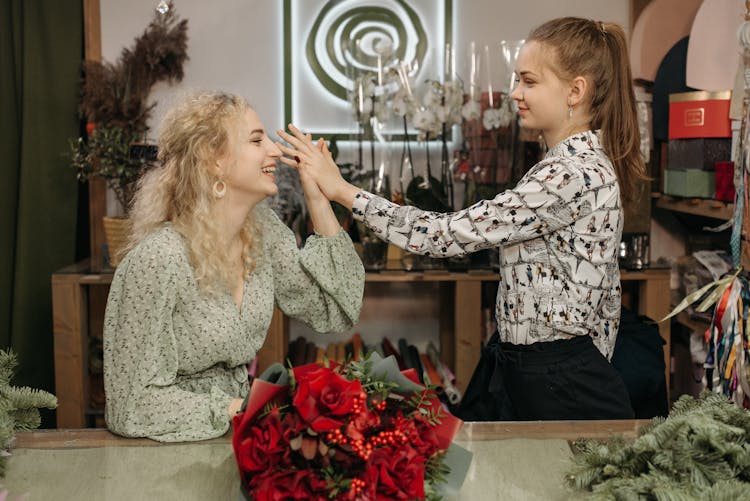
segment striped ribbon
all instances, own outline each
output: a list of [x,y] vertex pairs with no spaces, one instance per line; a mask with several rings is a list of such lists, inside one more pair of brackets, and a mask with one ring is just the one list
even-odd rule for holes
[[697,301],[707,293],[711,291],[695,310],[699,312],[705,312],[721,298],[727,288],[731,285],[735,278],[739,275],[743,268],[739,265],[733,275],[727,275],[706,285],[682,299],[669,314],[656,323],[660,323],[673,317],[678,314]]
[[725,289],[715,311],[708,334],[708,355],[704,366],[708,369],[707,374],[712,374],[709,385],[713,391],[727,396],[738,405],[745,406],[747,397],[750,396],[750,381],[748,377],[748,369],[750,365],[750,320],[748,316],[750,305],[750,288],[746,278],[738,276]]

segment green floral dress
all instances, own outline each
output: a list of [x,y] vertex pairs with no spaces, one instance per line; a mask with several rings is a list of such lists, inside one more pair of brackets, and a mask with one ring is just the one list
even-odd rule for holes
[[227,409],[232,399],[245,397],[249,389],[247,366],[264,342],[275,304],[287,315],[304,321],[319,332],[347,330],[357,321],[361,306],[364,283],[364,269],[347,234],[342,231],[331,237],[311,236],[302,250],[298,250],[293,234],[268,207],[262,206],[255,209],[264,253],[256,259],[256,267],[244,284],[242,305],[239,309],[228,292],[211,296],[199,291],[182,236],[168,223],[145,239],[127,255],[117,269],[111,287],[105,316],[104,337],[104,373],[107,425],[112,432],[128,437],[147,437],[161,441],[201,440],[220,436],[228,430],[230,422]]

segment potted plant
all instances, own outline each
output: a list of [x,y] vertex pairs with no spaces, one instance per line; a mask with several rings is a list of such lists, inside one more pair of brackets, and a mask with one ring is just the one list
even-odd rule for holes
[[145,144],[149,128],[147,122],[156,103],[148,101],[152,87],[159,81],[178,82],[184,77],[183,66],[187,58],[187,21],[178,18],[172,4],[163,1],[157,6],[154,18],[140,36],[136,38],[133,47],[123,49],[116,63],[87,61],[83,65],[83,89],[80,107],[81,116],[86,120],[86,134],[70,142],[71,161],[79,180],[86,181],[93,177],[101,177],[115,194],[126,217],[104,217],[104,227],[109,249],[110,264],[116,267],[121,257],[119,244],[126,243],[129,230],[126,218],[138,178],[155,162],[155,147]]

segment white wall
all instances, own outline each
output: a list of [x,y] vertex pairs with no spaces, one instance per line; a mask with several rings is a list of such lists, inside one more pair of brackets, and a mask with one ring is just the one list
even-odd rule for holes
[[[241,94],[255,107],[270,132],[283,125],[283,0],[175,0],[175,6],[179,15],[188,21],[188,52],[190,59],[186,64],[184,82],[175,88],[157,87],[152,97],[158,102],[152,121],[152,135],[157,135],[161,117],[182,90],[207,89],[220,89]],[[475,40],[479,46],[496,43],[503,39],[519,39],[525,37],[532,27],[554,17],[573,15],[621,23],[626,29],[629,25],[630,0],[528,0],[524,1],[474,0],[454,0],[454,20],[457,57],[464,53],[469,42]],[[157,0],[100,0],[101,8],[102,52],[106,60],[115,61],[123,47],[131,45],[134,38],[142,32],[152,17]]]
[[[283,2],[279,0],[175,0],[175,7],[181,18],[188,20],[188,53],[190,60],[186,63],[184,81],[176,87],[158,86],[152,96],[158,103],[152,119],[152,136],[156,137],[163,114],[182,92],[201,89],[222,90],[245,96],[264,121],[267,128],[272,131],[283,124],[283,58],[282,47],[283,37],[282,10]],[[101,0],[102,55],[105,60],[115,61],[124,46],[131,46],[135,37],[143,31],[152,18],[158,0]]]

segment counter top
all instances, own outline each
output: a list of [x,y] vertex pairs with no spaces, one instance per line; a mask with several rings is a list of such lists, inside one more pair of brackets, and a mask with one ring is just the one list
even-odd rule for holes
[[[25,494],[28,501],[53,499],[85,501],[151,499],[160,501],[181,500],[237,500],[239,496],[239,479],[231,446],[231,435],[200,442],[164,444],[145,439],[129,439],[116,436],[103,429],[43,430],[18,433],[12,455],[8,460],[6,475],[0,482],[10,492],[9,501]],[[473,452],[474,457],[463,486],[455,500],[498,500],[549,501],[569,499],[572,493],[564,487],[563,478],[570,465],[572,453],[569,442],[578,438],[610,438],[617,435],[633,439],[645,421],[623,420],[619,421],[574,421],[466,423],[455,438],[455,442]]]

